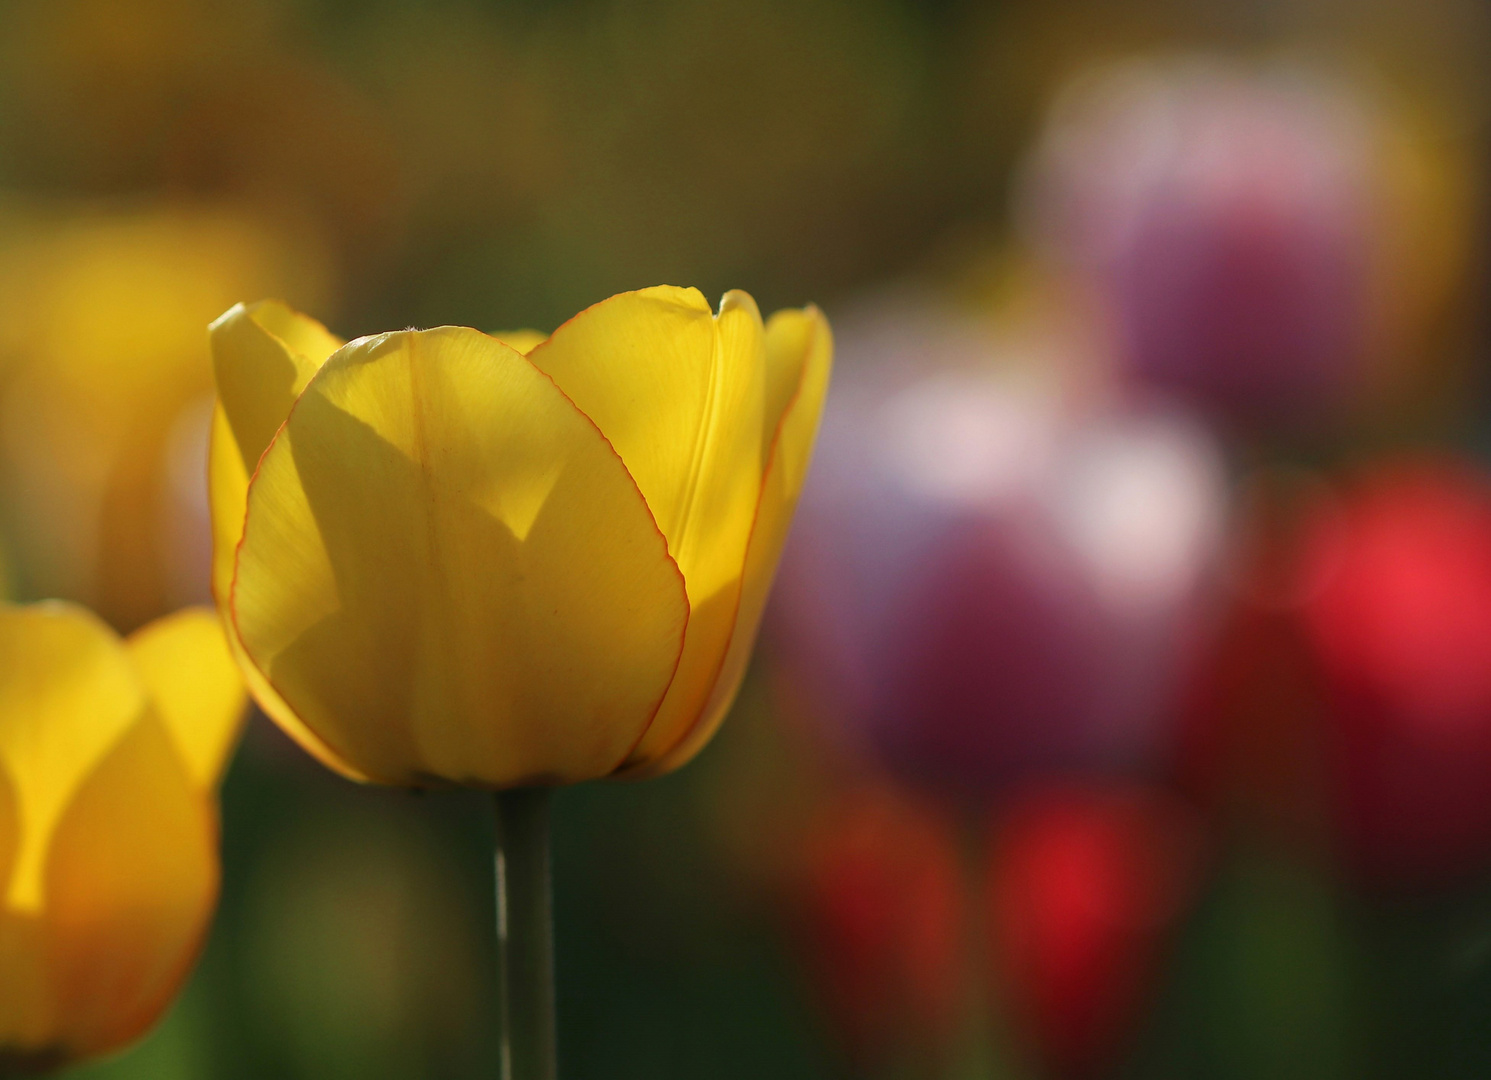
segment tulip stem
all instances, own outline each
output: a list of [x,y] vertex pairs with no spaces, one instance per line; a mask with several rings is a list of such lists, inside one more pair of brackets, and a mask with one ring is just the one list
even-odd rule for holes
[[496,793],[496,881],[501,1080],[557,1080],[550,843],[551,788],[523,788]]

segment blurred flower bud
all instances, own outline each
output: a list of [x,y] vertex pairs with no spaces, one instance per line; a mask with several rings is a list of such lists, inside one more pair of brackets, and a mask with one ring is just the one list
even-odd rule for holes
[[1223,478],[1216,450],[1202,430],[1179,414],[1147,409],[1076,408],[1044,372],[995,368],[1002,347],[979,330],[927,318],[897,327],[904,315],[851,327],[840,343],[845,362],[826,412],[818,452],[783,566],[778,597],[786,679],[853,749],[863,750],[903,777],[953,795],[978,796],[1040,770],[1145,766],[1164,734],[1169,698],[1198,621],[1223,517]]
[[1321,858],[1334,848],[1358,879],[1376,886],[1418,888],[1442,885],[1491,867],[1491,622],[1491,482],[1461,461],[1381,462],[1337,493],[1319,481],[1274,487],[1253,513],[1257,552],[1240,577],[1232,614],[1190,727],[1189,771],[1198,788],[1243,814],[1238,823],[1249,829],[1262,825],[1272,838]]
[[[1402,310],[1402,295],[1419,292],[1415,283],[1397,281],[1411,265],[1443,292],[1439,263],[1459,256],[1442,242],[1436,222],[1399,196],[1434,197],[1421,176],[1433,164],[1417,156],[1378,104],[1347,82],[1299,67],[1250,70],[1196,57],[1130,64],[1086,76],[1060,98],[1028,170],[1024,212],[1038,243],[1089,279],[1111,304],[1124,365],[1138,379],[1181,392],[1220,415],[1245,426],[1298,425],[1354,405],[1389,337],[1421,313]],[[1403,235],[1405,227],[1426,232],[1420,243]],[[1415,296],[1421,306],[1440,298]]]
[[0,605],[0,992],[0,1076],[42,1073],[118,1050],[153,1026],[187,979],[203,942],[220,890],[216,787],[235,745],[246,698],[215,614],[201,609],[177,612],[122,640],[92,613],[69,604],[53,602],[24,607]]
[[1233,563],[1228,578],[1231,591],[1220,627],[1187,688],[1178,738],[1177,771],[1188,793],[1239,832],[1289,850],[1294,857],[1318,863],[1330,843],[1319,675],[1306,647],[1298,613],[1303,599],[1318,587],[1303,564],[1300,537],[1309,520],[1327,512],[1333,501],[1328,483],[1310,470],[1270,468],[1254,471],[1242,485]]
[[17,590],[24,595],[57,596],[88,603],[117,628],[130,629],[180,604],[209,599],[210,543],[205,481],[212,384],[205,325],[241,293],[290,291],[319,298],[327,288],[316,261],[300,246],[236,214],[175,208],[126,212],[85,211],[18,218],[0,237],[0,477],[4,489],[0,510],[11,539]]
[[1028,794],[1002,812],[996,823],[990,886],[991,943],[1008,1000],[1035,1053],[1058,1076],[1084,1076],[1104,1072],[1142,1012],[1165,937],[1192,898],[1198,884],[1202,849],[1200,828],[1183,806],[1144,788],[1046,788]]
[[903,1056],[924,1064],[946,1059],[956,1033],[965,981],[963,963],[965,932],[964,894],[956,837],[948,823],[933,813],[881,789],[858,790],[829,805],[809,828],[804,848],[802,901],[810,970],[837,1030],[859,1067],[872,1067]]
[[1463,463],[1445,461],[1379,465],[1353,488],[1339,513],[1319,515],[1308,535],[1306,557],[1319,586],[1302,604],[1304,625],[1321,671],[1328,715],[1331,759],[1337,772],[1338,814],[1346,853],[1356,870],[1383,884],[1429,884],[1486,868],[1491,862],[1491,562],[1491,482]]

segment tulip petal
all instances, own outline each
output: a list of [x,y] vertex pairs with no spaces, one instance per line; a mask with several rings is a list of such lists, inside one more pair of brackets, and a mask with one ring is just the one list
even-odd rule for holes
[[98,764],[78,790],[58,824],[48,857],[46,926],[47,958],[58,1005],[55,1040],[73,1058],[112,1050],[136,1038],[159,1017],[179,989],[197,955],[217,897],[219,875],[215,805],[187,772],[165,727],[148,711]]
[[[226,612],[246,507],[249,480],[267,446],[311,377],[342,342],[316,321],[275,300],[235,306],[213,323],[209,331],[220,402],[215,414],[209,453],[209,498],[213,540],[212,590],[220,612]],[[230,619],[223,619],[229,647],[256,702],[287,734],[326,766],[353,780],[367,779],[331,751],[297,719],[247,657]]]
[[194,783],[204,792],[212,790],[219,780],[241,726],[245,702],[244,684],[227,644],[221,620],[214,612],[200,608],[188,609],[155,621],[130,635],[125,643],[150,693],[157,715],[171,736]]
[[352,780],[365,782],[368,778],[339,757],[295,715],[246,654],[233,621],[227,616],[238,547],[242,534],[250,481],[226,417],[220,405],[215,414],[209,453],[209,503],[213,536],[212,591],[220,613],[229,650],[254,700],[269,717],[301,747],[328,768]]
[[10,877],[20,845],[20,818],[18,796],[4,766],[0,762],[0,896],[6,895]]
[[[4,1075],[6,1058],[36,1047],[47,1040],[54,1011],[49,980],[44,966],[37,917],[12,915],[0,904],[0,1010],[0,1075]],[[6,895],[10,875],[20,844],[20,823],[18,797],[4,767],[0,767],[0,898]]]
[[629,760],[646,760],[678,740],[695,722],[714,685],[734,624],[749,533],[760,491],[766,385],[764,329],[754,301],[743,292],[727,293],[716,318],[698,290],[660,287],[614,296],[575,316],[529,356],[593,420],[622,457],[656,518],[687,584],[690,612],[685,648],[666,700]]
[[439,779],[498,787],[588,779],[614,769],[651,720],[677,666],[688,609],[683,582],[648,507],[620,459],[594,425],[520,353],[477,331],[449,327],[364,338],[335,354],[303,393],[253,478],[231,612],[247,652],[287,704],[337,755],[381,782],[417,784]]
[[320,324],[277,301],[264,301],[251,305],[237,304],[209,326],[209,332],[218,397],[230,426],[246,472],[250,475],[295,401],[318,368],[343,343]]
[[829,382],[833,348],[831,330],[820,310],[812,306],[802,310],[786,310],[775,313],[767,325],[768,401],[776,403],[777,421],[758,509],[747,552],[741,597],[728,650],[710,698],[695,727],[654,761],[643,764],[633,775],[644,777],[671,771],[693,758],[713,736],[733,702],[748,665],[770,589],[808,468]]
[[73,605],[53,602],[26,607],[0,606],[0,777],[1,816],[10,818],[10,828],[0,822],[0,834],[10,833],[8,871],[0,876],[0,1027],[0,1060],[50,1061],[60,1010],[46,947],[47,863],[56,832],[87,777],[147,712],[149,699],[117,636],[94,615]]
[[83,780],[148,708],[146,691],[118,637],[102,621],[82,608],[60,602],[22,607],[0,605],[0,766],[12,779],[22,827],[15,861],[1,906],[20,913],[35,913],[44,906],[44,866],[53,831]]

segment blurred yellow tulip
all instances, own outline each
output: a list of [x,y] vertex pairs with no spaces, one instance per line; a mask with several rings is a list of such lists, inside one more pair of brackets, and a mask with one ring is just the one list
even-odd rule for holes
[[113,1050],[140,1036],[162,1013],[184,981],[204,938],[220,885],[215,788],[243,716],[244,692],[216,617],[207,609],[190,609],[150,624],[123,641],[90,611],[67,603],[49,602],[31,606],[0,605],[0,1074],[43,1070]]
[[747,293],[728,292],[715,315],[698,290],[660,287],[615,296],[584,310],[547,338],[528,332],[491,336],[457,326],[387,333],[343,344],[317,323],[273,301],[230,309],[210,329],[220,403],[210,458],[215,594],[251,690],[268,714],[320,760],[352,778],[407,785],[446,782],[500,788],[666,772],[691,758],[711,737],[738,689],[812,448],[831,367],[831,332],[817,308],[779,312],[765,323]]
[[203,325],[244,293],[287,290],[316,299],[327,291],[315,251],[238,212],[166,205],[126,210],[77,205],[56,210],[32,208],[0,216],[0,498],[20,597],[63,597],[85,604],[125,632],[178,607],[207,600],[208,529],[203,484],[212,387]]

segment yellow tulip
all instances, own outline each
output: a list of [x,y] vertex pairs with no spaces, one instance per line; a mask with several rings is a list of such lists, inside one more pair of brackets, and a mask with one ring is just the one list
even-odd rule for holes
[[827,387],[832,347],[828,324],[815,308],[778,312],[765,324],[748,294],[731,291],[714,314],[698,290],[659,287],[615,296],[580,313],[547,337],[529,332],[491,336],[457,326],[387,333],[343,343],[315,322],[275,302],[234,307],[210,327],[219,398],[211,455],[215,595],[251,690],[266,712],[321,761],[354,778],[409,786],[443,782],[500,788],[663,773],[690,759],[712,736],[737,691],[806,468]]
[[205,936],[219,887],[216,785],[243,715],[244,690],[213,612],[194,608],[157,621],[122,640],[93,613],[67,603],[49,602],[31,606],[0,605],[0,1073],[55,1067],[118,1048],[140,1035],[159,1017],[184,981]]
[[83,603],[125,632],[178,607],[206,600],[206,511],[202,480],[212,388],[203,325],[241,295],[284,289],[324,296],[327,286],[314,251],[237,212],[164,206],[114,211],[79,206],[0,216],[0,498],[18,588],[24,595],[62,597]]

